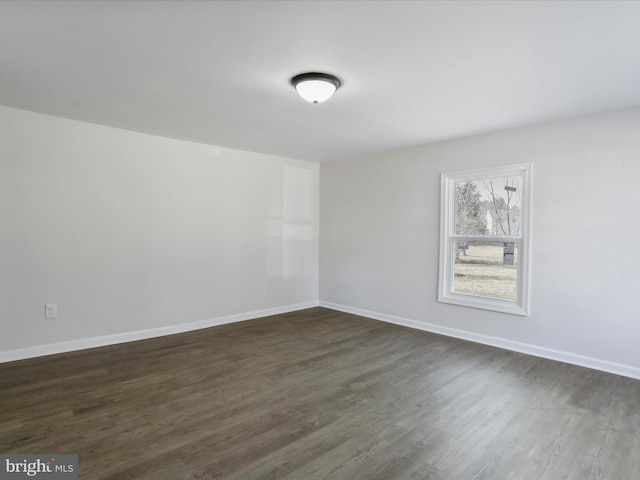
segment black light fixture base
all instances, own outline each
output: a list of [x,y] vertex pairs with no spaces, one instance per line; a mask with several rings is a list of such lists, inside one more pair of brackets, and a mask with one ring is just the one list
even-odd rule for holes
[[295,87],[300,83],[304,81],[311,80],[319,80],[326,81],[331,83],[335,86],[336,90],[341,86],[341,80],[337,77],[333,75],[325,73],[315,72],[307,72],[295,76],[290,80],[291,84]]

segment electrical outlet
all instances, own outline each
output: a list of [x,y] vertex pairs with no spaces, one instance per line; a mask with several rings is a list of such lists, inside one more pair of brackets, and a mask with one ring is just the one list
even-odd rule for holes
[[45,319],[52,319],[57,317],[57,304],[54,304],[50,303],[52,304],[45,304]]
[[262,284],[261,283],[258,287],[258,294],[264,295],[265,293],[266,295],[266,285]]

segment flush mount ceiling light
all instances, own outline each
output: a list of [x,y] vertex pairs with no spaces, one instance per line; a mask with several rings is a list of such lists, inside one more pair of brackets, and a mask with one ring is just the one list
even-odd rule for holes
[[291,83],[299,93],[303,99],[315,104],[322,102],[330,98],[341,85],[340,79],[333,75],[324,73],[310,72],[297,75],[291,79]]

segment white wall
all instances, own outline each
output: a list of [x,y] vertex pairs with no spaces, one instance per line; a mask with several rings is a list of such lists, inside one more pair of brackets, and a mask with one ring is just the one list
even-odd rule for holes
[[[640,108],[546,124],[321,165],[320,300],[326,305],[408,325],[640,377],[640,313],[635,301],[639,291],[640,188]],[[0,361],[177,331],[312,305],[318,301],[318,164],[162,138],[0,107]],[[533,233],[532,316],[520,317],[437,303],[440,171],[526,162],[533,162]],[[58,303],[60,316],[54,320],[44,320],[44,303]],[[256,294],[259,283],[267,284],[267,295]]]
[[[129,339],[148,334],[164,333],[318,303],[318,164],[163,138],[0,107],[0,326],[0,360],[64,350]],[[44,320],[44,303],[58,303],[59,314],[56,320]],[[258,295],[258,284],[267,286],[266,295]]]
[[[625,374],[640,377],[640,220],[640,108],[534,126],[408,149],[348,161],[321,164],[320,304],[408,325]],[[442,171],[522,163],[533,162],[532,316],[521,317],[437,303],[440,177]]]

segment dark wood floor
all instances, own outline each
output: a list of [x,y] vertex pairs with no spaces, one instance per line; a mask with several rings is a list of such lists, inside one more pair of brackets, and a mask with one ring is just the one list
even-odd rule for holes
[[283,479],[302,480],[325,479],[587,479],[640,480],[640,381],[418,331],[321,308],[313,309],[156,339],[0,365],[0,453],[78,453],[81,479]]

